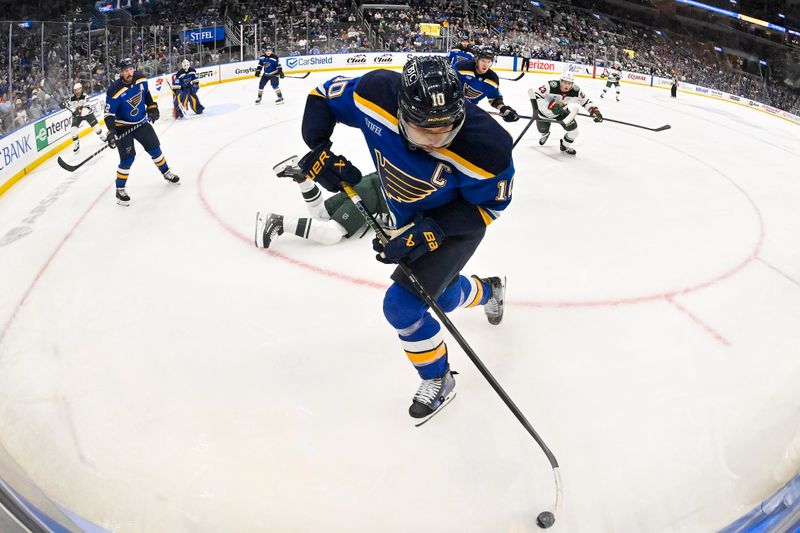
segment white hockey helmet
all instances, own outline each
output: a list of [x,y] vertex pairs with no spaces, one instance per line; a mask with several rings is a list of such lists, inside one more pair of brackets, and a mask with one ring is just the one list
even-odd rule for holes
[[73,86],[73,92],[82,90],[82,85],[80,82],[76,82]]
[[575,78],[573,72],[569,71],[564,71],[566,72],[563,72],[560,78],[560,82],[565,82],[573,84],[575,83]]
[[189,60],[188,59],[184,59],[182,63],[182,68],[184,69],[188,69],[190,66],[191,65]]

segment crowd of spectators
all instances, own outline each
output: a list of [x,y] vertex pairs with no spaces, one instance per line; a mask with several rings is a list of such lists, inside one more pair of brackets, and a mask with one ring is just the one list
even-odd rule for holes
[[[408,52],[441,52],[463,35],[473,43],[492,44],[501,54],[553,60],[603,64],[618,60],[623,69],[670,77],[731,92],[800,114],[800,93],[781,82],[780,70],[761,76],[736,56],[717,53],[712,46],[704,45],[676,23],[656,31],[654,15],[628,12],[604,1],[568,0],[546,9],[533,7],[527,0],[408,0],[403,8],[355,9],[351,0],[291,0],[276,3],[259,0],[156,0],[137,4],[127,25],[101,24],[85,15],[82,20],[66,20],[64,10],[75,16],[74,0],[59,0],[48,4],[47,12],[54,22],[12,25],[11,65],[8,52],[0,57],[0,135],[52,111],[69,96],[73,83],[80,81],[89,93],[102,91],[112,81],[114,66],[121,57],[132,57],[148,75],[167,72],[186,56],[199,66],[239,58],[239,37],[247,44],[247,57],[256,57],[263,48],[272,47],[281,55],[354,52],[373,49]],[[188,44],[182,35],[186,29],[227,25],[243,27],[242,34],[232,34],[228,43]],[[438,36],[423,32],[425,23],[442,24],[444,33]],[[0,28],[0,39],[8,43],[8,29]],[[13,98],[9,85],[9,68],[13,82]]]

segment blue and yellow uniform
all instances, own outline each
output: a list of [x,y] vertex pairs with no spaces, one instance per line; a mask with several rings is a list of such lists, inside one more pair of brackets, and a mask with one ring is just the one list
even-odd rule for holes
[[499,79],[496,73],[490,68],[483,74],[476,73],[476,60],[470,60],[457,63],[455,68],[459,79],[464,85],[466,98],[473,103],[477,104],[481,100],[486,97],[492,107],[498,108],[503,105],[503,99],[499,89]]
[[[437,219],[447,237],[438,248],[421,256],[411,264],[415,274],[445,311],[485,304],[491,296],[491,286],[479,278],[460,275],[461,270],[477,248],[485,233],[486,226],[493,222],[510,203],[514,169],[511,153],[512,141],[508,133],[484,111],[466,101],[464,124],[449,145],[430,151],[412,148],[400,130],[398,119],[398,94],[401,83],[401,73],[378,69],[358,78],[336,77],[315,88],[308,97],[303,123],[303,138],[312,149],[328,141],[336,124],[341,123],[361,130],[375,165],[390,215],[390,225],[398,229],[407,225],[419,214]],[[442,376],[448,368],[446,347],[439,323],[434,319],[401,270],[397,268],[392,276],[393,281],[384,298],[384,315],[397,331],[405,352],[424,380]]]
[[450,50],[449,54],[447,59],[449,64],[454,67],[461,61],[468,61],[473,59],[474,55],[470,51],[468,46],[458,45]]
[[174,75],[172,86],[174,98],[174,108],[177,118],[183,117],[185,111],[190,109],[197,114],[202,114],[204,109],[197,96],[200,81],[194,67],[190,67],[186,69],[182,68]]
[[159,117],[158,108],[149,91],[146,75],[135,71],[129,83],[125,83],[121,77],[115,80],[106,92],[105,122],[109,132],[113,134],[120,157],[120,161],[116,176],[116,189],[124,189],[135,157],[134,138],[144,147],[161,173],[170,181],[178,181],[170,171],[166,160],[162,153],[159,140],[152,126],[146,121],[155,122]]
[[264,88],[269,81],[278,98],[276,103],[280,103],[283,101],[282,92],[279,86],[279,78],[283,78],[284,74],[277,55],[273,53],[264,53],[259,59],[255,74],[256,77],[260,77],[258,95],[256,103],[260,103]]

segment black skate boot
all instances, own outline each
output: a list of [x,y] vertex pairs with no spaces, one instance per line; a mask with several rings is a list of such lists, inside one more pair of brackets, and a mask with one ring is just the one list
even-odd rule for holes
[[560,141],[560,151],[565,152],[570,155],[576,155],[576,150],[564,144],[564,142],[562,138]]
[[299,158],[295,155],[290,157],[274,166],[273,170],[278,178],[292,178],[296,183],[301,183],[305,181],[305,178],[298,165]]
[[116,188],[116,197],[118,205],[125,206],[130,206],[130,198],[127,193],[125,188]]
[[485,313],[490,324],[497,325],[502,321],[504,310],[504,301],[506,286],[506,278],[494,277],[481,278],[481,281],[486,282],[491,286],[492,292],[490,298],[484,306]]
[[284,99],[281,95],[281,97],[278,97],[275,102],[277,104],[282,104],[284,103]]
[[73,142],[73,154],[77,154],[79,152],[80,148],[80,143],[78,139],[74,139]]
[[255,246],[261,248],[268,248],[273,240],[284,233],[283,222],[283,215],[269,213],[262,215],[259,211],[256,218],[255,237]]
[[178,183],[180,180],[179,176],[175,174],[172,170],[167,170],[163,175],[164,179],[172,183]]
[[255,101],[256,104],[260,104],[262,99],[262,97],[260,94]]
[[539,145],[542,146],[546,143],[550,135],[550,134],[549,130],[547,133],[542,134],[542,135],[539,140]]
[[438,378],[423,380],[413,398],[409,411],[410,416],[417,419],[429,417],[438,409],[448,402],[454,395],[455,380],[448,364],[448,367],[444,375]]

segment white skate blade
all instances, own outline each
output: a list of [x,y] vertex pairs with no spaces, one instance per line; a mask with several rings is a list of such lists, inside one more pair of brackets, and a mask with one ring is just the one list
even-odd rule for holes
[[282,161],[273,166],[273,171],[275,174],[280,176],[283,173],[288,169],[295,169],[299,170],[298,164],[299,162],[299,156],[293,155]]
[[419,427],[423,425],[440,412],[456,397],[457,393],[454,391],[448,396],[447,396],[440,406],[428,416],[421,419],[414,419],[419,421],[414,424],[415,427]]

